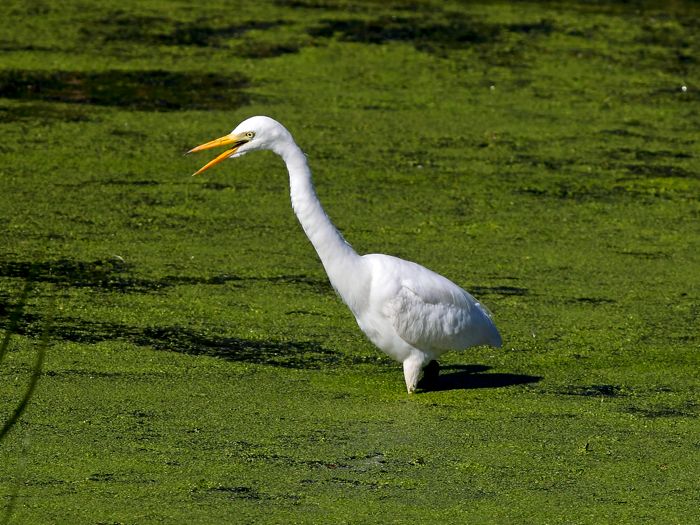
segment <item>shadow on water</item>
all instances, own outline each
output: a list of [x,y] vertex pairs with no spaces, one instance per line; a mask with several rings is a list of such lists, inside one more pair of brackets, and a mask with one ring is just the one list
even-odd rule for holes
[[249,103],[249,97],[242,90],[249,85],[248,79],[241,74],[186,73],[157,70],[137,71],[122,71],[114,70],[97,72],[24,70],[0,70],[0,97],[25,101],[41,101],[117,107],[145,111],[202,110],[231,109]]
[[[287,368],[317,369],[326,366],[338,364],[343,360],[342,354],[324,348],[316,342],[296,341],[262,341],[223,336],[207,332],[176,326],[140,327],[117,323],[89,321],[82,319],[66,317],[52,319],[50,339],[76,343],[89,344],[111,341],[119,341],[139,346],[191,355],[201,355],[220,358],[230,361],[263,364]],[[15,334],[32,337],[40,337],[44,320],[39,315],[24,313],[12,330]],[[7,329],[11,328],[4,313],[9,309],[0,301],[0,328]]]
[[[69,317],[52,318],[50,339],[88,344],[110,341],[119,341],[166,351],[171,351],[193,355],[205,355],[235,361],[270,365],[291,368],[318,368],[348,361],[341,353],[323,348],[319,343],[302,341],[262,341],[223,336],[204,330],[199,331],[179,326],[161,326],[143,327]],[[152,280],[135,278],[128,275],[126,265],[118,260],[85,262],[63,259],[35,263],[16,261],[0,261],[0,278],[32,278],[33,283],[48,283],[68,288],[89,288],[102,292],[145,293],[156,292],[173,285],[220,285],[232,281],[251,280],[285,284],[289,283],[310,286],[318,291],[331,293],[330,285],[304,276],[281,276],[244,278],[227,275],[200,278],[177,276]],[[39,338],[42,334],[43,319],[38,315],[24,311],[18,319],[11,318],[15,307],[7,296],[0,294],[0,329],[10,330],[15,334]]]
[[158,292],[173,286],[188,285],[221,285],[231,282],[266,282],[276,284],[297,284],[307,286],[320,293],[332,293],[332,288],[326,280],[314,279],[304,275],[283,275],[259,277],[244,277],[227,274],[223,274],[206,277],[182,276],[166,276],[156,279],[137,278],[131,275],[127,264],[118,259],[87,261],[79,261],[68,259],[59,259],[51,261],[34,262],[22,261],[0,261],[0,277],[19,278],[26,278],[31,275],[34,282],[45,282],[75,288],[91,288],[107,292],[138,293],[149,293]]
[[[291,368],[318,368],[338,365],[364,363],[365,359],[327,349],[312,341],[288,341],[252,340],[222,335],[206,329],[198,330],[181,326],[137,326],[71,317],[58,317],[51,320],[51,339],[86,344],[115,341],[192,355],[205,355],[229,360]],[[175,286],[190,285],[223,285],[230,282],[258,282],[309,287],[317,293],[334,293],[328,282],[303,275],[288,275],[257,277],[243,277],[225,274],[213,276],[166,276],[155,279],[138,278],[131,275],[129,265],[118,259],[87,261],[60,259],[51,261],[34,262],[20,261],[0,261],[0,278],[32,279],[33,283],[45,283],[64,288],[84,288],[103,293],[158,293]],[[489,367],[469,366],[446,366],[440,376],[426,374],[425,387],[429,390],[441,390],[502,387],[539,381],[539,377],[510,374],[483,374]],[[14,334],[39,338],[43,321],[39,315],[26,312],[13,324],[9,322],[13,306],[9,298],[0,293],[0,329],[13,327]],[[527,294],[527,290],[513,287],[493,287],[479,291],[509,295]],[[369,361],[378,364],[376,358]]]
[[427,374],[418,386],[425,392],[467,389],[499,388],[520,385],[536,383],[542,380],[543,377],[520,374],[498,373],[486,373],[492,368],[484,365],[449,365],[440,368],[440,374],[434,373]]

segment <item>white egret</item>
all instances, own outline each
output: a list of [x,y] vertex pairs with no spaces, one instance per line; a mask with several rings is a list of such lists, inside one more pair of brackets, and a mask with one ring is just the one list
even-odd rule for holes
[[434,372],[433,362],[448,350],[460,350],[477,345],[501,346],[501,338],[488,310],[467,292],[446,278],[415,263],[384,254],[369,254],[361,256],[346,242],[325,213],[316,195],[306,157],[286,128],[270,117],[256,116],[243,121],[228,135],[193,148],[189,153],[227,145],[225,151],[197,171],[196,175],[229,158],[234,158],[255,150],[271,150],[284,159],[289,175],[292,207],[302,227],[318,254],[332,285],[354,315],[360,328],[378,348],[402,364],[408,393],[414,392],[426,366]]

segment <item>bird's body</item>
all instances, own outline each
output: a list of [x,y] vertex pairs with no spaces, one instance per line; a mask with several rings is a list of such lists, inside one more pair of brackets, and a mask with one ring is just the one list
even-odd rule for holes
[[235,157],[257,149],[270,149],[282,157],[289,173],[292,206],[306,234],[316,250],[332,285],[354,315],[360,328],[377,347],[402,364],[408,393],[415,391],[422,369],[430,362],[448,350],[460,350],[477,345],[501,346],[501,338],[487,310],[467,292],[446,278],[418,264],[383,254],[360,255],[346,242],[325,213],[316,195],[306,157],[285,127],[269,117],[253,117],[239,124],[229,135],[195,148],[191,152],[223,145],[233,146],[197,172],[203,171],[227,158]]

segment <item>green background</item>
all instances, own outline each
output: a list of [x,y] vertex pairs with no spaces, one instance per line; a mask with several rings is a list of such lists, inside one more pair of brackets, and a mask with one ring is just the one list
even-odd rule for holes
[[[698,395],[700,284],[700,9],[695,2],[444,2],[432,1],[84,2],[5,2],[0,31],[0,326],[14,333],[0,369],[0,416],[6,421],[26,390],[43,332],[47,332],[46,362],[26,414],[0,444],[0,517],[10,523],[539,523],[697,523],[699,442]],[[437,390],[407,396],[400,368],[368,342],[330,286],[289,205],[286,171],[269,151],[226,162],[198,178],[189,176],[212,155],[181,156],[189,148],[229,132],[241,119],[263,113],[285,123],[309,157],[320,199],[337,226],[360,253],[389,253],[429,266],[469,290],[492,310],[505,341],[502,349],[478,348],[445,356]],[[34,284],[26,305],[19,300],[26,280]]]

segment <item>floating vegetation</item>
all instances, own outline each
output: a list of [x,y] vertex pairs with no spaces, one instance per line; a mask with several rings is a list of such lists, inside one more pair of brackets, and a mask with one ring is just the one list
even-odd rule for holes
[[[697,2],[439,2],[435,0],[273,0],[269,2],[48,2],[9,2],[0,19],[0,106],[3,252],[0,256],[0,338],[12,333],[0,371],[1,428],[26,392],[55,296],[46,359],[28,407],[0,443],[1,523],[227,523],[233,516],[254,523],[313,523],[328,517],[369,523],[384,515],[398,522],[558,522],[566,516],[593,523],[643,523],[659,515],[682,524],[697,521],[697,376],[700,299],[697,277],[700,208],[698,138],[700,6]],[[448,353],[427,371],[419,396],[404,395],[399,365],[371,347],[332,290],[288,206],[283,168],[271,158],[247,157],[205,180],[193,181],[182,152],[198,140],[217,136],[253,112],[284,118],[307,152],[327,211],[359,249],[403,255],[453,275],[492,310],[505,339],[503,347]],[[26,306],[18,308],[26,279],[35,284]]]

